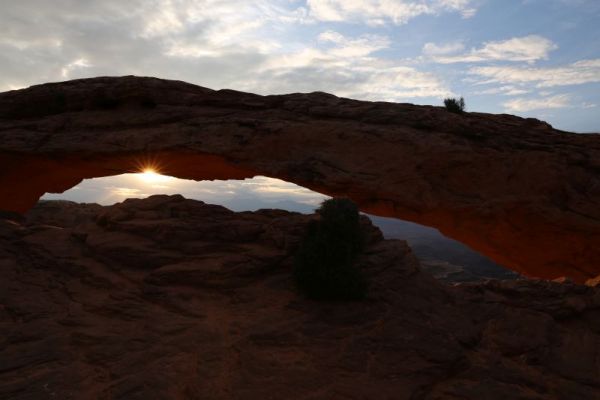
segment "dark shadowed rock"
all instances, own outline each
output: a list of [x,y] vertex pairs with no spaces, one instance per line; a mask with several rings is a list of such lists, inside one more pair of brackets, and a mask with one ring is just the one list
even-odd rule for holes
[[362,221],[369,243],[359,262],[371,281],[369,296],[364,302],[322,303],[305,300],[293,290],[291,257],[310,220],[319,217],[276,210],[238,213],[178,196],[153,196],[147,199],[134,199],[109,207],[45,201],[25,215],[24,221],[0,220],[0,395],[1,399],[338,399],[600,399],[600,289],[568,283],[524,280],[445,286],[421,270],[409,247],[402,240],[385,240],[365,217]]

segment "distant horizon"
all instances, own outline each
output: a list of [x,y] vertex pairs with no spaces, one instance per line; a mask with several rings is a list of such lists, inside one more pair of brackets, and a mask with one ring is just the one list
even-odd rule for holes
[[152,195],[161,194],[173,195],[178,194],[190,199],[198,200],[213,204],[229,205],[233,211],[255,210],[257,204],[268,206],[270,204],[276,205],[285,202],[295,202],[294,212],[304,206],[303,210],[315,209],[321,202],[329,197],[283,180],[261,176],[240,180],[211,180],[199,181],[184,179],[153,173],[127,173],[117,175],[90,179],[86,179],[62,193],[47,193],[39,200],[66,200],[82,203],[96,203],[102,205],[112,205],[130,198],[145,198]]

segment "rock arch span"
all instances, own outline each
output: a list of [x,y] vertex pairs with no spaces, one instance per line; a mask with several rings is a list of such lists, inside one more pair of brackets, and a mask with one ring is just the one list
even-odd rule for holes
[[215,91],[178,81],[133,77],[103,77],[34,86],[30,88],[0,94],[0,209],[25,213],[45,192],[62,192],[84,179],[135,171],[144,163],[155,163],[164,174],[187,179],[240,179],[260,175],[283,179],[329,195],[347,195],[369,213],[400,218],[432,226],[506,266],[527,275],[548,278],[567,276],[582,282],[600,273],[600,135],[580,135],[559,131],[539,120],[479,113],[452,114],[439,107],[350,100],[323,93],[262,96],[229,90]]

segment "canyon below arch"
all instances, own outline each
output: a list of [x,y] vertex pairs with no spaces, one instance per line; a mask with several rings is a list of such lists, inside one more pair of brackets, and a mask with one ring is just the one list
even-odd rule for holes
[[462,242],[508,268],[528,276],[549,279],[565,276],[581,283],[600,275],[600,135],[562,132],[539,120],[472,112],[454,115],[441,107],[351,100],[320,92],[264,96],[228,90],[213,90],[178,81],[127,76],[94,78],[46,84],[0,94],[0,209],[24,214],[45,192],[64,192],[84,179],[133,172],[152,164],[163,174],[186,179],[241,179],[261,175],[282,179],[331,196],[348,196],[364,211],[377,215],[404,219],[439,229],[443,234]]

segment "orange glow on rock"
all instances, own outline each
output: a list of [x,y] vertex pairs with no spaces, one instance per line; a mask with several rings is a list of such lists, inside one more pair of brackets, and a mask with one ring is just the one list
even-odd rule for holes
[[[447,236],[456,239],[505,266],[526,275],[550,279],[566,276],[580,283],[599,275],[600,244],[598,171],[600,155],[599,135],[580,135],[559,131],[541,121],[510,116],[473,113],[457,116],[439,107],[355,101],[321,93],[264,96],[232,91],[211,90],[181,82],[138,77],[98,78],[43,85],[1,94],[0,100],[0,210],[24,213],[45,193],[60,193],[78,184],[83,179],[141,172],[151,167],[157,174],[192,180],[241,179],[261,175],[288,181],[326,195],[350,197],[366,212],[381,216],[394,217],[437,228]],[[109,110],[98,110],[88,102],[102,90],[111,94],[120,106]],[[58,113],[53,113],[57,90],[65,96],[68,107]],[[151,112],[136,101],[150,96],[160,105]]]

